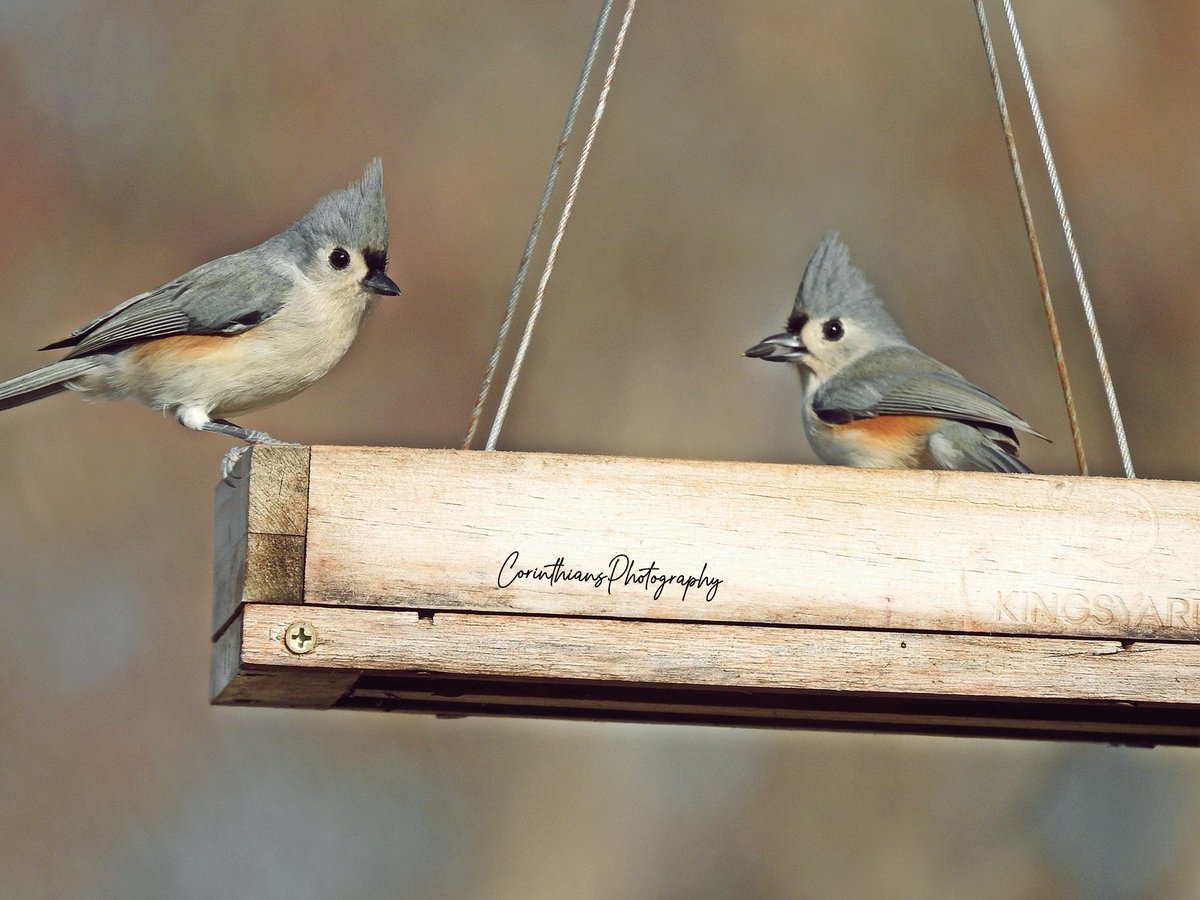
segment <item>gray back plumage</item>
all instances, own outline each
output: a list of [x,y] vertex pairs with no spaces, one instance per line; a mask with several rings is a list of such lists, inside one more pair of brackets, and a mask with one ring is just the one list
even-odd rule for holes
[[302,246],[309,248],[328,243],[345,244],[348,249],[367,250],[386,253],[389,241],[389,234],[383,186],[382,162],[376,157],[367,166],[362,179],[341,190],[322,197],[303,218],[278,237],[297,239]]
[[823,422],[838,424],[883,415],[931,416],[965,423],[988,432],[991,440],[1008,440],[1015,451],[1017,430],[1044,437],[993,396],[965,379],[961,374],[911,346],[860,269],[850,263],[849,251],[836,232],[827,233],[808,263],[793,313],[820,320],[835,317],[854,320],[870,330],[875,346],[828,378],[814,394],[811,407]]
[[860,269],[851,263],[848,247],[842,242],[837,232],[829,232],[824,237],[807,264],[794,306],[794,313],[820,320],[836,317],[851,318],[869,326],[874,334],[883,339],[908,343],[901,329],[884,308],[881,300]]
[[295,282],[289,265],[304,267],[325,263],[315,252],[330,243],[375,254],[375,263],[386,263],[388,228],[382,184],[382,163],[377,157],[369,163],[362,179],[344,189],[322,197],[300,221],[255,247],[203,264],[156,289],[133,297],[64,338],[41,349],[74,348],[67,358],[77,358],[147,340],[183,334],[204,335],[234,335],[262,323],[280,310]]

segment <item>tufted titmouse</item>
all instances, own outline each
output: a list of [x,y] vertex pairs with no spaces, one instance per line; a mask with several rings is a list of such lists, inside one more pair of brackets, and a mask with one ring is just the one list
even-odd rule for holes
[[836,233],[827,234],[808,263],[785,332],[768,337],[745,352],[746,357],[794,363],[801,377],[804,431],[818,457],[832,464],[868,467],[944,469],[1024,473],[1031,471],[1018,457],[1018,430],[1046,439],[996,399],[953,370],[912,347],[860,270],[850,263],[849,252]]
[[224,418],[292,397],[328,372],[350,347],[367,312],[379,295],[399,295],[399,289],[387,274],[388,231],[380,160],[374,159],[359,182],[321,198],[301,220],[258,246],[208,262],[156,289],[130,299],[61,340],[41,349],[74,348],[63,360],[0,384],[0,411],[69,389],[90,398],[130,399],[172,415],[187,428],[227,435],[251,443],[275,443],[268,434],[235,425]]

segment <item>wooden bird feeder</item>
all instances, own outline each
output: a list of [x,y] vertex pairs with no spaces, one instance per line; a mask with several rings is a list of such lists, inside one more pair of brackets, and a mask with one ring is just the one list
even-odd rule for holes
[[824,729],[1195,745],[1200,739],[1200,485],[1177,482],[613,458],[532,453],[369,448],[256,446],[217,489],[213,701],[218,704]]
[[[678,461],[527,453],[259,445],[217,489],[213,702],[221,704],[706,724],[1200,745],[1200,484],[1160,481]],[[631,0],[614,42],[611,60],[538,289],[540,302],[633,11]],[[603,8],[508,308],[510,318],[611,4]],[[1040,261],[983,7],[976,7],[1035,259]],[[1069,224],[1060,199],[1059,211],[1072,254]],[[484,384],[490,384],[508,319]],[[1027,72],[1031,113],[1041,122]],[[501,410],[519,369],[518,352]]]

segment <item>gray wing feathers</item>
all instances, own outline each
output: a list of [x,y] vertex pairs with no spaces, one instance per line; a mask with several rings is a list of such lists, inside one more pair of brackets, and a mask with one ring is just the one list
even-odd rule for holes
[[921,374],[899,384],[882,397],[876,408],[881,414],[899,414],[932,415],[1001,425],[1033,434],[1031,427],[992,396],[957,376],[948,377],[936,374]]
[[165,285],[129,300],[79,329],[70,336],[43,349],[74,346],[68,358],[76,358],[146,340],[184,334],[237,334],[274,315],[282,305],[291,283],[286,275],[269,270],[261,246],[207,263]]
[[103,359],[93,357],[85,359],[67,359],[14,378],[0,384],[0,410],[12,408],[53,394],[66,389],[66,383],[92,369],[103,365]]
[[931,435],[928,446],[929,454],[936,467],[951,470],[966,470],[1025,474],[1031,471],[1016,455],[1018,449],[1014,441],[1010,439],[1011,431],[1006,435],[987,427],[949,421]]
[[126,306],[120,311],[100,321],[78,337],[75,348],[69,356],[78,357],[117,345],[139,340],[187,333],[191,320],[171,296],[151,293]]
[[814,409],[825,421],[844,421],[881,415],[925,415],[989,424],[1042,436],[994,397],[969,382],[953,370],[912,348],[897,347],[873,353],[849,366],[819,389],[814,399]]
[[42,351],[72,346],[78,343],[81,337],[105,321],[117,315],[130,306],[148,297],[150,293],[143,293],[123,302],[113,309],[80,327],[64,338],[39,348]]
[[1007,452],[991,442],[982,442],[976,447],[970,448],[965,455],[980,466],[982,471],[991,471],[1018,474],[1031,474],[1032,470],[1013,453]]
[[[878,405],[883,397],[883,389],[887,387],[877,379],[865,380],[856,377],[848,378],[838,375],[820,387],[813,399],[814,412],[824,421],[835,423],[843,423],[861,418],[878,416]],[[853,376],[853,365],[847,370]]]

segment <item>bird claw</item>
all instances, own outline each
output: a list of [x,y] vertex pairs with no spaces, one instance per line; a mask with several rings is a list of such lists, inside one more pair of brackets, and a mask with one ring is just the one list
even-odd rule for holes
[[282,447],[286,446],[297,447],[302,445],[292,442],[276,439],[261,431],[252,430],[247,432],[247,444],[231,448],[224,456],[221,465],[221,480],[232,487],[236,479],[232,477],[234,469],[245,454],[256,444],[262,444]]
[[221,465],[221,479],[225,483],[233,487],[234,481],[232,477],[233,470],[244,455],[250,449],[249,445],[233,447],[224,455]]
[[245,437],[248,444],[266,444],[283,445],[289,443],[274,438],[265,432],[257,430],[248,430]]

